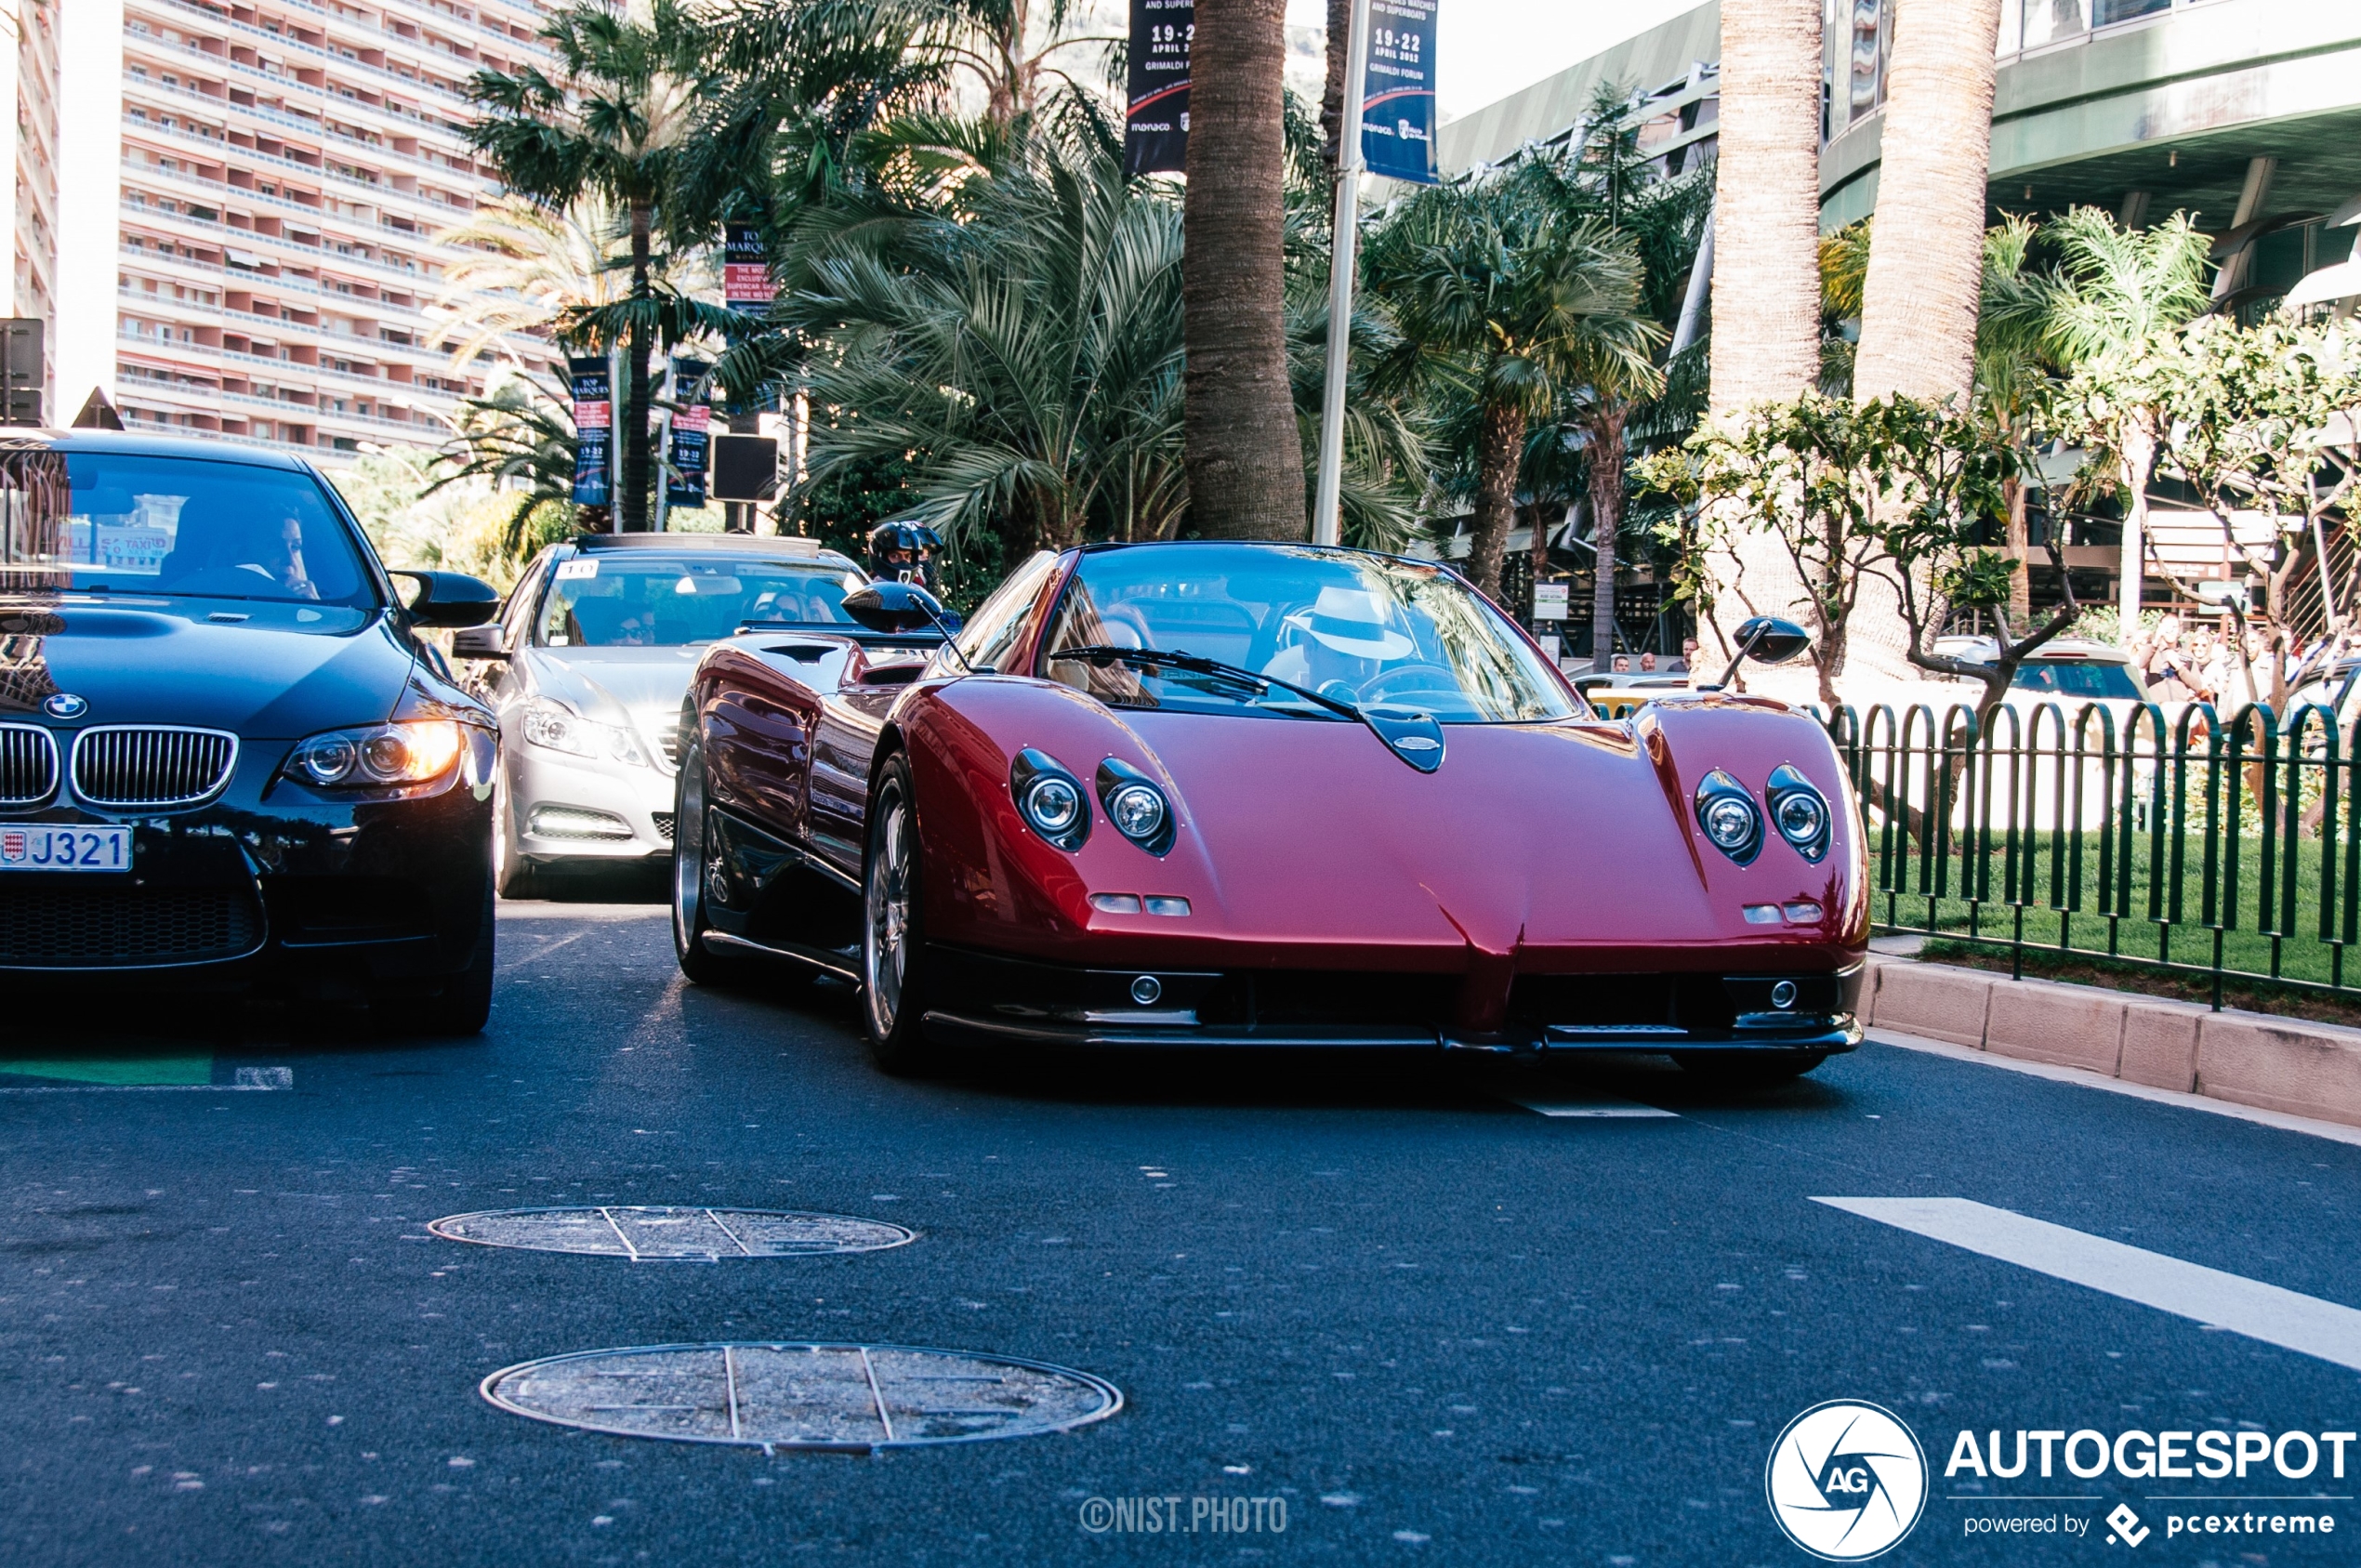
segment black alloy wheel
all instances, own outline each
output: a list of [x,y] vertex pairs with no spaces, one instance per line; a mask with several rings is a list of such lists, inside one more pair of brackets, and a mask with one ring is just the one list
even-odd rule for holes
[[923,1032],[926,994],[923,957],[921,859],[909,766],[904,755],[889,758],[873,790],[869,811],[863,920],[863,1016],[873,1061],[889,1074],[908,1075],[924,1072],[933,1064],[934,1053]]
[[671,927],[678,968],[688,980],[701,985],[740,984],[750,977],[750,968],[743,959],[720,955],[706,949],[703,938],[713,929],[704,917],[707,878],[716,869],[707,853],[706,795],[703,752],[691,726],[685,724],[677,776],[671,872]]

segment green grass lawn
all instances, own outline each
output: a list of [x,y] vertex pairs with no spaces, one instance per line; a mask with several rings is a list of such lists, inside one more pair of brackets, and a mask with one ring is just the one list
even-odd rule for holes
[[[1890,875],[1876,853],[1880,835],[1871,834],[1872,918],[1880,926],[1940,935],[2010,940],[2019,932],[2017,903],[2023,902],[2021,938],[2031,946],[2209,968],[2214,963],[2215,924],[2223,925],[2221,967],[2227,972],[2361,989],[2361,955],[2339,971],[2334,946],[2321,940],[2322,840],[2306,837],[2295,841],[2293,920],[2286,919],[2287,866],[2279,862],[2266,889],[2262,877],[2264,842],[2258,835],[2236,839],[2236,909],[2218,905],[2213,923],[2206,918],[2207,873],[2202,833],[2192,833],[2183,840],[2179,915],[2172,916],[2170,841],[2159,862],[2146,834],[2134,837],[2128,900],[2118,904],[2116,890],[2101,886],[2099,835],[2038,835],[2013,897],[2007,882],[2007,857],[1998,844],[1977,857],[1989,878],[1987,894],[1973,903],[1967,899],[1969,864],[1956,850],[1943,865],[1945,896],[1931,899],[1918,889],[1931,884],[1937,869],[1919,855],[1897,850]],[[2333,929],[2341,931],[2348,882],[2339,864]],[[2080,887],[2074,887],[2070,858],[2078,838],[2081,857]],[[2225,861],[2217,860],[2216,882],[2224,882]],[[2160,906],[2161,921],[2151,914],[2152,899]]]

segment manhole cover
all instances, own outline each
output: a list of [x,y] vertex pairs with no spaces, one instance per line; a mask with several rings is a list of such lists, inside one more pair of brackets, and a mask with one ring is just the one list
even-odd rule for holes
[[798,1256],[876,1251],[914,1241],[916,1232],[895,1224],[841,1216],[745,1209],[671,1206],[593,1206],[501,1210],[453,1216],[431,1222],[429,1232],[448,1239],[497,1246],[656,1260],[710,1261],[727,1258]]
[[493,1374],[481,1385],[483,1397],[499,1408],[535,1419],[617,1435],[765,1447],[864,1452],[877,1449],[1024,1436],[1063,1430],[1107,1417],[1122,1408],[1122,1395],[1113,1385],[1086,1373],[1013,1358],[906,1347],[800,1343],[706,1343],[593,1351],[528,1362]]

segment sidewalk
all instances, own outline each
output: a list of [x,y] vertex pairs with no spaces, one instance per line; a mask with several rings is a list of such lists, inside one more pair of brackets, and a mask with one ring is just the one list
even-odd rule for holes
[[2014,981],[2002,974],[1873,952],[1862,1004],[1863,1023],[2014,1060],[2076,1069],[2155,1088],[2198,1095],[2274,1112],[2361,1127],[2361,1029],[2232,1009],[2216,1012],[2204,1006],[2103,988],[2036,980]]

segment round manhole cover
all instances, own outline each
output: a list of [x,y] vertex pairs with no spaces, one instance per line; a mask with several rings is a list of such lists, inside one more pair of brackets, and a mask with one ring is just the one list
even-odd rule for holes
[[764,1447],[864,1452],[877,1449],[1024,1436],[1063,1430],[1105,1418],[1121,1409],[1123,1396],[1112,1384],[1087,1373],[1014,1358],[918,1348],[815,1343],[705,1343],[592,1351],[527,1362],[495,1373],[481,1384],[482,1396],[500,1409],[544,1421],[617,1435]]
[[708,1261],[734,1258],[798,1256],[874,1251],[898,1246],[915,1239],[915,1232],[890,1223],[834,1215],[686,1206],[592,1206],[499,1210],[455,1216],[432,1221],[428,1230],[443,1238],[489,1245],[654,1260]]

